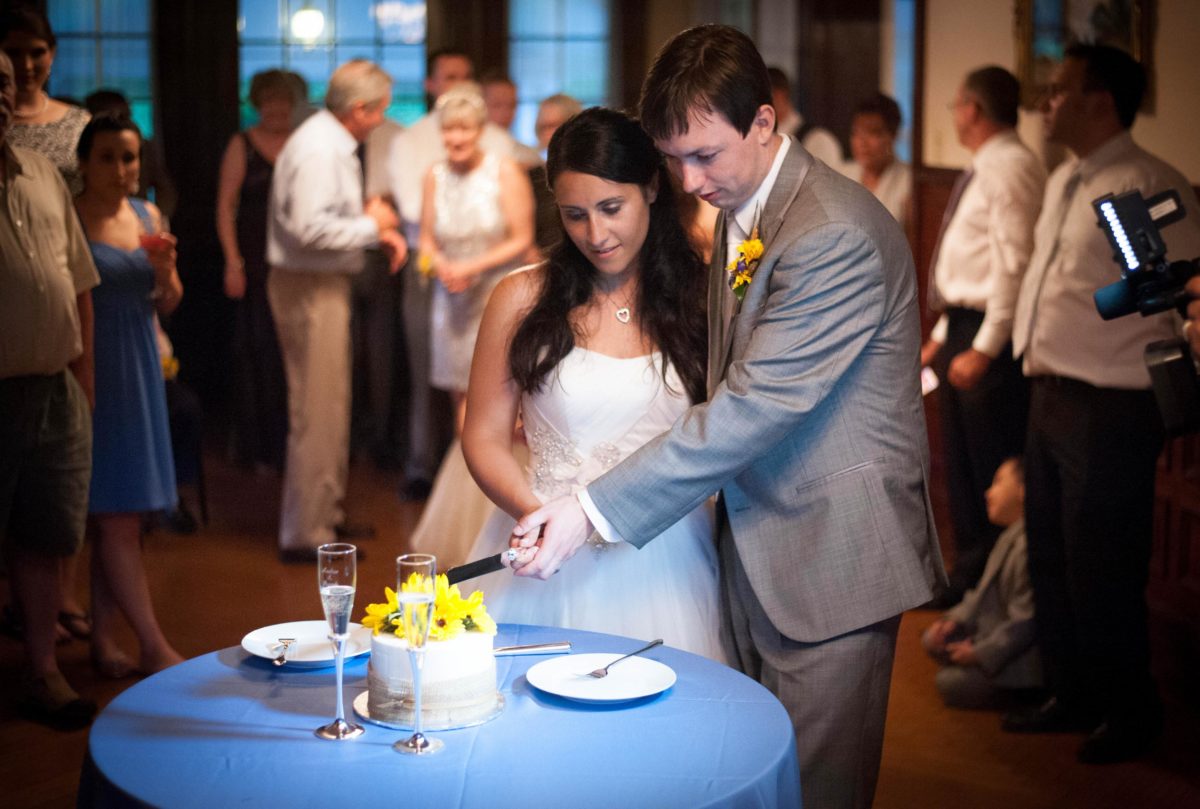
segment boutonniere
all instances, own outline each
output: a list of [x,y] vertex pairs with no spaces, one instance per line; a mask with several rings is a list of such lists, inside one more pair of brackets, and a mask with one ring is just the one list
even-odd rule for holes
[[736,257],[729,264],[726,269],[729,277],[728,281],[730,288],[738,301],[742,301],[759,265],[764,249],[763,243],[759,237],[759,226],[755,224],[749,237],[738,245]]

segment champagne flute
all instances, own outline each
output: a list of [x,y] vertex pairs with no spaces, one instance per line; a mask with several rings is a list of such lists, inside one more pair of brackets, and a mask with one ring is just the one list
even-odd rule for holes
[[425,648],[433,615],[436,589],[436,557],[426,554],[405,554],[397,558],[398,599],[402,609],[402,628],[408,648],[410,665],[413,677],[414,720],[412,737],[394,743],[393,748],[400,753],[419,755],[431,754],[445,747],[441,740],[427,738],[422,732],[421,699],[421,674]]
[[323,609],[330,628],[329,638],[333,642],[335,651],[336,689],[336,717],[334,721],[315,730],[315,735],[325,740],[343,740],[355,738],[364,732],[360,725],[346,721],[344,715],[343,680],[344,656],[356,585],[356,546],[346,543],[331,543],[318,547],[318,580]]

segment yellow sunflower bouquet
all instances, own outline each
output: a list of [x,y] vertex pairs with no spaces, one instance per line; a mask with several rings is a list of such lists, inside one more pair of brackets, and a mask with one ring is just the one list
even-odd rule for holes
[[[429,633],[430,640],[438,641],[451,639],[465,632],[480,632],[495,636],[497,629],[494,620],[488,615],[481,591],[477,590],[464,599],[457,585],[450,585],[445,574],[436,576],[434,611]],[[388,586],[385,590],[386,602],[367,605],[362,625],[371,628],[374,634],[384,631],[404,637],[402,613],[397,592]],[[401,583],[401,591],[421,590],[421,582],[414,580]]]

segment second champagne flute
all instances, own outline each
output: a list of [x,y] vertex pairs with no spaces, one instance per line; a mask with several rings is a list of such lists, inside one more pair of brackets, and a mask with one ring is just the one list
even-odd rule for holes
[[330,638],[335,648],[336,690],[337,700],[335,721],[314,730],[315,734],[320,738],[328,740],[343,740],[355,738],[365,731],[360,725],[346,721],[344,717],[343,677],[345,645],[349,632],[349,625],[356,589],[356,546],[346,543],[331,543],[318,547],[318,568],[319,590],[325,615],[330,627]]
[[442,740],[428,738],[422,732],[421,699],[421,669],[435,605],[436,583],[436,557],[426,554],[405,554],[397,558],[397,592],[403,615],[403,633],[408,646],[410,666],[413,678],[414,719],[413,724],[414,733],[408,738],[397,742],[392,746],[398,752],[415,755],[431,754],[444,748]]

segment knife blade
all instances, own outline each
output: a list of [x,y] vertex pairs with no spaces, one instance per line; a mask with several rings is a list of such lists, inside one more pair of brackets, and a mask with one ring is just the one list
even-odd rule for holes
[[446,571],[448,584],[453,585],[466,580],[504,569],[501,559],[502,553],[497,554],[454,567]]

